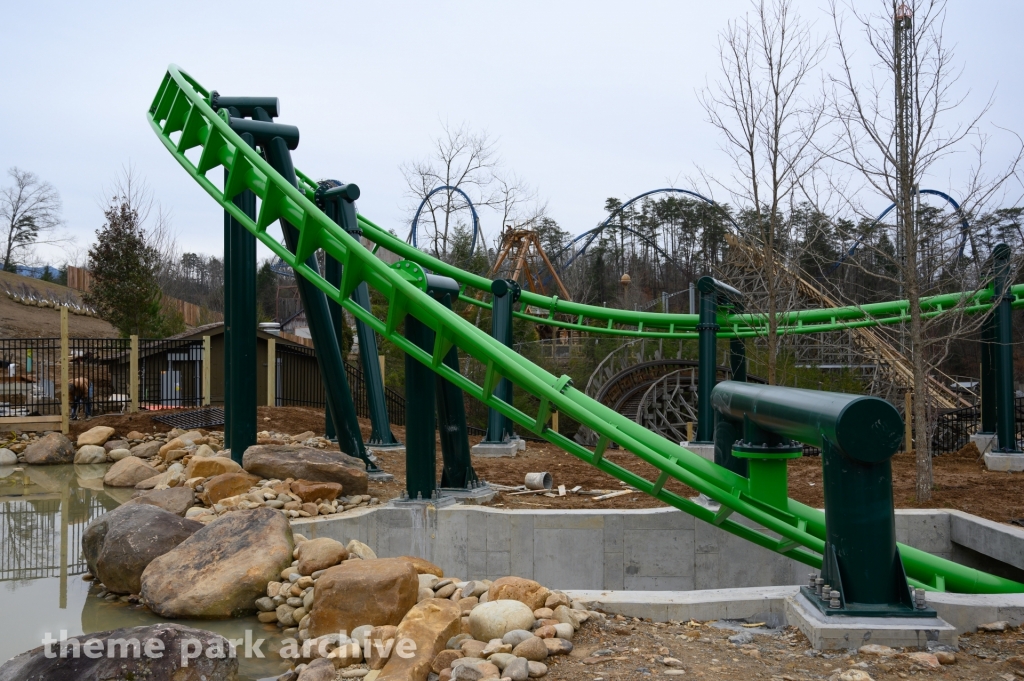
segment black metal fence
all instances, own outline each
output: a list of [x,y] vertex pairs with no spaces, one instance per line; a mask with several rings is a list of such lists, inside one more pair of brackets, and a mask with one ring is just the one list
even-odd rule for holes
[[[932,449],[934,453],[943,453],[956,452],[970,442],[970,435],[977,433],[980,426],[980,406],[969,406],[958,409],[948,411],[939,415],[932,438]],[[1015,402],[1015,424],[1018,443],[1021,442],[1024,431],[1024,397],[1016,397]]]
[[[314,349],[296,346],[278,345],[276,349],[276,391],[275,400],[276,406],[304,406],[322,408],[326,405],[325,391]],[[366,418],[370,416],[363,370],[349,362],[345,362],[346,375],[353,397],[357,415]],[[385,386],[385,397],[390,423],[398,425],[405,425],[405,399],[401,394]]]
[[[130,403],[132,345],[130,339],[95,339],[69,338],[68,343],[68,400],[71,419],[125,411]],[[60,357],[61,343],[59,338],[0,339],[0,416],[60,415],[62,394]],[[138,371],[139,407],[146,409],[161,409],[200,406],[204,398],[202,380],[203,344],[202,340],[176,340],[140,339],[138,345]]]

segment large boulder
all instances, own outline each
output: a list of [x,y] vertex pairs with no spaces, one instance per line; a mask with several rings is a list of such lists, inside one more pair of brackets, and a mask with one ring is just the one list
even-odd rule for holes
[[151,561],[176,547],[204,525],[157,507],[145,504],[130,504],[119,507],[96,518],[87,526],[82,539],[82,549],[89,569],[110,592],[125,594],[139,593],[142,573]]
[[214,477],[222,474],[236,472],[242,468],[239,464],[227,457],[219,457],[197,458],[193,457],[184,471],[186,479],[197,477]]
[[75,453],[74,447],[71,441],[61,433],[53,432],[27,446],[23,453],[27,464],[38,465],[65,464],[73,462]]
[[531,630],[535,621],[533,611],[525,604],[517,600],[490,600],[473,608],[469,616],[469,625],[470,633],[474,639],[481,641],[489,641],[496,638],[501,639],[509,632],[517,630]]
[[531,611],[544,607],[547,599],[551,594],[550,590],[533,580],[512,576],[507,576],[495,580],[488,590],[488,601],[507,599],[520,601],[528,606]]
[[396,647],[377,679],[381,681],[425,681],[431,670],[431,664],[438,653],[445,649],[447,641],[461,632],[461,612],[458,604],[446,599],[427,599],[414,606],[400,623],[395,637],[396,645],[406,646],[404,650]]
[[115,432],[114,427],[104,426],[96,426],[79,435],[76,442],[78,447],[82,447],[88,445],[93,445],[100,446],[104,445]]
[[368,490],[368,479],[365,469],[365,465],[360,459],[338,452],[329,452],[311,448],[293,445],[257,445],[247,448],[243,456],[243,466],[246,471],[264,478],[274,478],[283,480],[289,478],[313,482],[334,482],[342,485],[344,495],[366,494]]
[[106,452],[102,446],[96,445],[84,445],[80,446],[74,457],[74,463],[87,465],[90,464],[101,464],[106,462],[107,457]]
[[[57,643],[50,644],[48,652],[41,646],[8,660],[0,669],[0,681],[89,681],[105,679],[144,679],[186,681],[238,681],[238,658],[230,655],[230,642],[219,634],[171,623],[161,623],[155,625],[126,628],[76,636],[64,643],[65,649],[71,648],[66,657],[59,656]],[[92,655],[86,657],[85,650],[75,657],[73,640],[81,647],[89,644]]]
[[141,459],[133,456],[118,461],[110,467],[104,477],[104,484],[113,487],[133,487],[140,482],[160,474],[158,470],[151,466]]
[[195,503],[195,496],[193,490],[186,486],[178,486],[167,489],[137,492],[125,505],[132,504],[143,504],[155,506],[180,516],[184,517],[186,513]]
[[218,474],[204,482],[203,498],[211,505],[219,502],[223,499],[245,493],[258,484],[260,479],[242,471]]
[[152,561],[142,575],[141,591],[151,610],[163,618],[216,619],[242,616],[255,612],[254,601],[266,593],[267,584],[278,578],[282,570],[291,565],[294,542],[289,521],[278,511],[266,507],[231,513],[207,525],[169,552]]
[[400,559],[385,558],[381,559],[347,561],[324,572],[316,582],[308,629],[311,637],[342,631],[353,631],[356,627],[369,624],[374,626],[398,625],[418,600],[419,582],[417,573],[409,563]]

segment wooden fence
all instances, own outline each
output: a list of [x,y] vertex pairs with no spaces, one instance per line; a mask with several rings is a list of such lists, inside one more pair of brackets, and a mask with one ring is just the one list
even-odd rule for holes
[[[186,326],[195,327],[205,324],[223,321],[223,314],[206,309],[199,306],[164,294],[162,301],[165,309],[180,313]],[[84,268],[69,266],[67,275],[68,287],[80,291],[87,292],[91,290],[93,282],[93,278],[90,272]]]

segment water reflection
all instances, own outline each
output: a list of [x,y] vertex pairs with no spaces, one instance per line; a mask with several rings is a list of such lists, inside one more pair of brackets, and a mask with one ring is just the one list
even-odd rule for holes
[[[70,636],[125,627],[152,624],[162,621],[146,608],[97,598],[94,589],[77,577],[88,571],[82,551],[82,534],[91,520],[130,499],[134,489],[104,487],[102,480],[108,464],[83,465],[0,467],[0,590],[5,611],[18,613],[19,627],[5,627],[4,636],[0,638],[0,662],[39,645],[47,632],[67,631]],[[257,679],[275,676],[285,669],[278,655],[281,637],[277,626],[263,625],[253,617],[226,621],[178,621],[186,625],[217,632],[231,639],[243,639],[248,628],[254,637],[267,639],[262,649],[266,659],[240,660],[240,679]]]

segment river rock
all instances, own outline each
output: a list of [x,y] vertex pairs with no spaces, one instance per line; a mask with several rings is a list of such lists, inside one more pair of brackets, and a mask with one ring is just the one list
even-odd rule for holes
[[247,472],[269,479],[275,478],[283,480],[289,478],[314,482],[333,482],[342,485],[344,495],[366,494],[368,490],[368,480],[363,461],[340,452],[329,452],[306,447],[291,445],[257,445],[247,448],[243,456],[243,466]]
[[147,459],[157,455],[159,452],[161,445],[160,441],[149,441],[135,446],[131,448],[132,455],[141,458]]
[[166,489],[139,492],[125,504],[146,504],[155,506],[180,516],[184,517],[187,512],[195,503],[195,495],[189,487],[183,485]]
[[365,560],[377,559],[377,557],[374,551],[367,545],[352,538],[346,546],[346,548],[350,555],[353,555]]
[[527,605],[531,612],[545,606],[545,602],[551,594],[550,590],[533,580],[511,576],[496,579],[488,590],[488,601],[503,600],[517,600]]
[[115,432],[114,427],[104,426],[96,426],[79,435],[76,442],[78,447],[89,445],[96,445],[101,446],[105,444]]
[[130,443],[124,439],[117,439],[115,440],[109,440],[103,444],[103,448],[108,454],[115,449],[130,449]]
[[331,482],[316,482],[305,480],[294,480],[290,486],[290,491],[301,499],[302,503],[310,503],[318,500],[330,501],[336,499],[342,491],[342,484]]
[[444,576],[443,570],[439,567],[431,562],[421,558],[413,556],[402,556],[398,559],[407,561],[411,564],[418,574],[431,574],[441,578]]
[[353,631],[356,627],[367,624],[378,626],[391,624],[396,626],[417,602],[418,590],[418,579],[415,571],[407,561],[394,558],[348,561],[326,570],[318,579],[314,588],[314,596],[308,629],[310,637],[343,631]]
[[471,611],[469,618],[469,628],[473,638],[479,641],[489,641],[496,638],[501,639],[508,633],[515,630],[527,630],[533,627],[534,621],[532,609],[520,601],[505,599],[490,601],[479,605]]
[[450,667],[454,661],[463,657],[463,653],[460,651],[445,649],[436,654],[431,664],[431,671],[438,674],[444,669]]
[[113,487],[133,487],[140,482],[160,474],[160,471],[149,465],[138,457],[132,456],[115,463],[110,467],[104,477],[104,484]]
[[324,658],[319,658],[309,663],[302,671],[295,681],[335,681],[337,674],[334,664],[331,660]]
[[140,482],[135,485],[135,488],[139,490],[150,490],[158,488],[173,487],[183,485],[186,480],[183,471],[183,466],[179,463],[173,464],[165,471]]
[[259,478],[241,471],[218,474],[204,483],[203,498],[211,505],[217,503],[226,498],[247,492],[259,483]]
[[397,633],[397,627],[393,625],[374,626],[369,635],[370,644],[369,649],[369,655],[365,658],[370,670],[380,670],[385,666],[388,660],[394,653],[395,640]]
[[204,526],[200,523],[185,519],[161,508],[146,504],[126,504],[96,518],[87,526],[82,539],[82,548],[89,570],[110,592],[124,594],[140,593],[142,571],[155,559],[176,547]]
[[[95,657],[69,655],[62,659],[57,653],[57,644],[51,645],[49,658],[41,646],[10,659],[0,669],[0,681],[81,681],[105,679],[144,679],[184,681],[238,681],[238,658],[229,656],[230,645],[227,639],[212,632],[170,623],[119,629],[72,637],[65,646],[74,640],[84,645],[93,640],[102,642],[92,650],[100,649],[102,653]],[[197,658],[186,660],[187,668],[183,662],[184,653],[195,649],[185,645],[193,646],[197,644],[202,652]],[[122,641],[139,641],[138,649],[131,643],[113,643]]]
[[529,677],[529,662],[526,658],[515,657],[502,668],[503,674],[502,676],[511,679],[511,681],[526,681]]
[[558,637],[554,638],[544,639],[543,642],[547,650],[547,654],[550,656],[559,655],[567,655],[572,652],[573,644],[568,640]]
[[185,475],[186,479],[197,477],[214,477],[222,474],[240,471],[242,467],[231,459],[224,457],[208,457],[204,458],[192,458],[185,470]]
[[548,672],[547,665],[541,662],[530,661],[528,662],[529,676],[531,678],[539,678],[545,676]]
[[106,452],[102,446],[94,445],[82,445],[75,454],[74,459],[74,464],[98,464],[105,463],[107,458]]
[[55,432],[47,435],[27,446],[23,453],[26,464],[39,465],[65,464],[73,462],[75,453],[74,447],[69,439],[59,432]]
[[517,645],[513,650],[513,654],[529,661],[543,661],[548,657],[549,651],[545,641],[553,641],[557,639],[541,639],[535,636]]
[[119,461],[132,455],[130,450],[126,448],[118,448],[107,451],[107,457],[109,460],[114,462]]
[[[413,655],[406,657],[396,648],[376,681],[402,681],[426,679],[436,656],[444,650],[446,642],[453,636],[459,633],[461,625],[461,612],[455,603],[438,599],[432,599],[415,605],[402,620],[398,627],[395,638],[396,645],[401,644],[411,647]],[[411,641],[415,646],[411,646],[407,641]]]
[[324,537],[310,540],[300,543],[295,550],[299,562],[297,567],[300,574],[306,576],[311,575],[315,572],[329,568],[339,564],[348,557],[348,552],[344,545],[333,539]]
[[279,512],[267,507],[231,513],[205,526],[175,548],[152,562],[143,573],[141,593],[155,614],[169,618],[212,619],[242,616],[254,613],[254,601],[265,593],[268,583],[277,579],[282,570],[291,564],[294,549],[292,531],[287,519]]
[[18,461],[17,456],[14,452],[6,448],[0,448],[0,466],[6,466],[17,465]]

